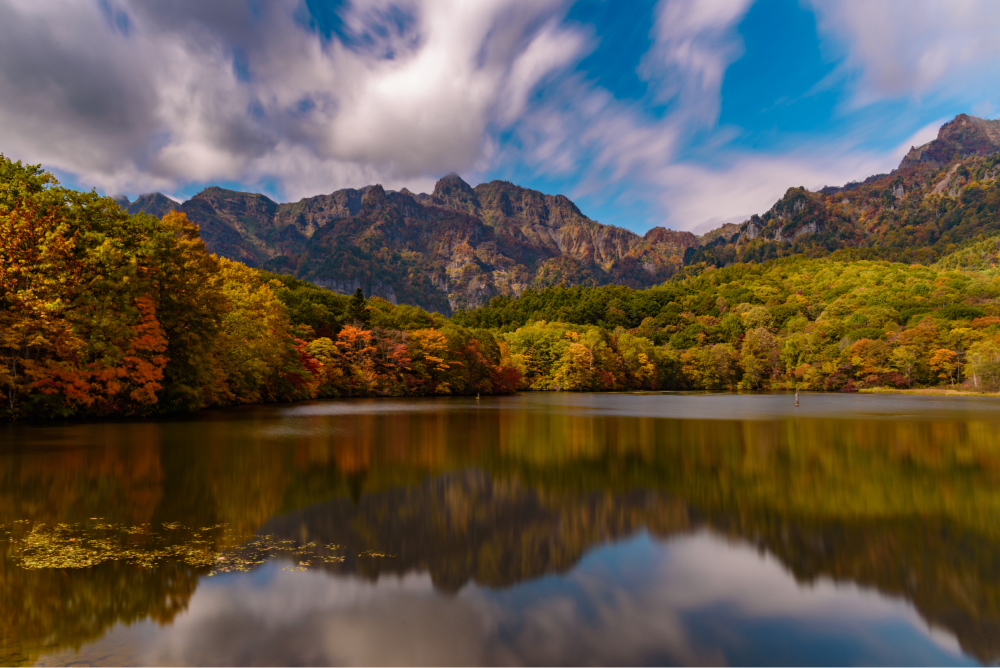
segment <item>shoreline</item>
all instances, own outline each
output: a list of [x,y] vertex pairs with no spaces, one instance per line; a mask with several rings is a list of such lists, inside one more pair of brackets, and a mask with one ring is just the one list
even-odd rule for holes
[[[15,426],[47,426],[95,423],[130,423],[184,421],[194,418],[211,419],[212,413],[278,407],[338,400],[405,400],[426,399],[473,398],[472,394],[451,394],[447,395],[403,395],[399,396],[361,395],[342,397],[320,397],[290,401],[221,405],[208,407],[194,411],[181,411],[140,415],[108,415],[102,416],[86,415],[75,417],[0,419],[0,429]],[[546,393],[579,395],[600,394],[699,395],[703,394],[720,395],[764,395],[771,394],[794,395],[796,390],[789,388],[776,388],[772,389],[744,390],[612,390],[587,391],[547,390],[524,389],[507,394],[487,394],[482,398],[508,397],[520,394]],[[924,388],[902,389],[878,387],[857,389],[852,392],[813,390],[800,390],[804,393],[838,395],[845,394],[868,394],[1000,398],[1000,392],[979,392],[941,388]]]
[[895,394],[918,395],[941,396],[970,397],[985,397],[1000,398],[1000,392],[979,392],[973,391],[942,388],[924,388],[906,389],[880,388],[868,388],[858,389],[856,393],[863,394]]

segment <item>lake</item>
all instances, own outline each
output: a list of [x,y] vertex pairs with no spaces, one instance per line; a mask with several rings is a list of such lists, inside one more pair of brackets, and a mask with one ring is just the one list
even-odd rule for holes
[[213,411],[165,421],[0,426],[0,663],[45,665],[618,664],[968,665],[1000,661],[1000,399],[803,393],[799,409],[790,394],[600,394],[528,393],[510,397],[337,400]]

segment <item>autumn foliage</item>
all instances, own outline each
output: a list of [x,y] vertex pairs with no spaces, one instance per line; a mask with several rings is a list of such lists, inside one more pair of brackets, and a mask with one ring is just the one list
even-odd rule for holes
[[129,216],[112,199],[60,187],[51,173],[0,158],[0,417],[13,418],[132,415],[191,410],[227,404],[292,401],[317,397],[512,392],[518,380],[515,369],[502,366],[500,350],[491,334],[449,325],[444,319],[410,307],[396,307],[385,301],[343,297],[287,277],[278,277],[207,253],[196,227],[180,211],[159,219],[143,214]]
[[621,286],[587,287],[552,287],[523,293],[520,298],[496,297],[489,306],[457,314],[452,320],[467,326],[493,328],[522,376],[521,389],[594,391],[602,390],[671,389],[717,390],[804,389],[819,391],[850,391],[868,388],[948,388],[992,392],[1000,391],[1000,273],[989,264],[970,270],[953,269],[954,265],[969,266],[1000,247],[1000,238],[981,241],[929,267],[876,261],[840,262],[828,259],[787,258],[760,264],[738,264],[675,280],[644,291]]

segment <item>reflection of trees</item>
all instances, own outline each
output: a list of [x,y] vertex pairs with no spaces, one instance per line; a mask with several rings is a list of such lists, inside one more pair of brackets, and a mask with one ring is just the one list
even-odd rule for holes
[[[356,505],[351,499],[337,499],[273,519],[262,527],[261,532],[298,540],[342,545],[345,562],[327,567],[335,571],[353,571],[376,579],[381,573],[403,573],[415,570],[429,572],[437,588],[454,593],[471,580],[488,586],[503,587],[547,574],[568,571],[590,547],[630,535],[644,526],[666,535],[688,527],[688,515],[684,505],[653,491],[617,493],[550,494],[541,489],[526,487],[515,477],[492,479],[479,469],[437,476],[413,487],[392,489],[362,497]],[[394,556],[375,559],[360,555],[367,549]]]
[[[549,490],[610,489],[660,489],[686,502],[692,520],[772,550],[800,580],[823,576],[854,582],[909,599],[929,622],[954,631],[964,649],[983,661],[1000,658],[1000,495],[1000,432],[993,423],[982,421],[875,421],[799,420],[759,422],[585,418],[579,421],[561,416],[542,426],[536,413],[516,415],[505,454],[493,470],[516,474],[531,485]],[[527,434],[547,428],[543,448],[532,448]]]
[[[193,527],[227,523],[240,537],[259,532],[345,546],[346,562],[325,567],[369,576],[418,570],[429,572],[439,588],[453,592],[470,580],[499,587],[570,569],[588,549],[645,528],[662,537],[703,525],[768,548],[802,581],[823,576],[860,583],[912,601],[928,621],[954,631],[967,651],[986,661],[1000,657],[1000,484],[1000,429],[989,421],[873,420],[702,421],[597,415],[587,410],[448,410],[448,401],[426,400],[411,404],[418,410],[376,412],[383,402],[344,402],[375,411],[285,418],[265,407],[208,415],[202,419],[152,424],[81,425],[32,431],[37,448],[20,432],[21,449],[0,456],[0,524],[23,518],[52,523],[100,516],[117,523],[176,522]],[[113,563],[81,571],[25,571],[0,561],[0,625],[5,656],[29,660],[39,651],[83,643],[116,622],[150,617],[166,622],[185,606],[199,575],[178,563],[149,570]],[[356,556],[367,549],[396,555],[393,559]]]
[[[403,416],[357,428],[368,438],[365,495],[356,503],[341,499],[268,522],[263,531],[347,545],[348,561],[330,568],[368,574],[428,570],[440,588],[453,591],[470,579],[497,587],[570,568],[588,548],[645,527],[662,536],[696,525],[707,526],[773,551],[803,581],[823,576],[857,583],[910,599],[929,622],[953,630],[966,650],[983,660],[1000,657],[1000,533],[1000,512],[1000,434],[990,422],[864,420],[732,421],[661,420],[564,413],[510,412],[488,421],[477,415],[435,434],[430,458],[421,417]],[[415,485],[415,472],[454,469],[471,464],[488,474],[465,470]],[[362,548],[397,554],[394,560],[356,559]],[[464,438],[482,446],[474,455],[455,440]],[[357,448],[347,439],[342,447]]]
[[[8,431],[0,436],[0,443],[8,438],[10,443],[24,442],[17,451],[0,456],[0,524],[9,524],[15,520],[28,518],[46,522],[76,521],[97,515],[103,516],[109,521],[137,524],[149,521],[162,499],[163,477],[159,443],[160,431],[155,424],[98,424],[39,429],[30,431]],[[84,444],[100,444],[95,447],[84,447]]]
[[0,562],[0,665],[30,664],[42,653],[80,645],[98,638],[115,623],[130,623],[146,619],[166,623],[185,608],[197,585],[197,576],[190,567],[178,562],[169,562],[156,569],[142,569],[119,563],[107,563],[81,571],[53,570],[25,570],[14,565],[8,551]]

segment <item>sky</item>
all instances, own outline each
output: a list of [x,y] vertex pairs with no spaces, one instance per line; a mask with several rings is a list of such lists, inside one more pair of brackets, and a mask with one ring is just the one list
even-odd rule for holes
[[933,139],[939,126],[961,112],[996,119],[1000,110],[1000,3],[988,0],[372,0],[0,0],[0,153],[50,169],[68,186],[130,196],[157,190],[182,202],[209,185],[263,193],[280,202],[378,183],[389,189],[431,193],[437,178],[454,171],[472,184],[498,179],[572,198],[590,218],[643,233],[656,225],[699,233],[765,211],[790,187],[838,185],[892,169],[910,147]]

